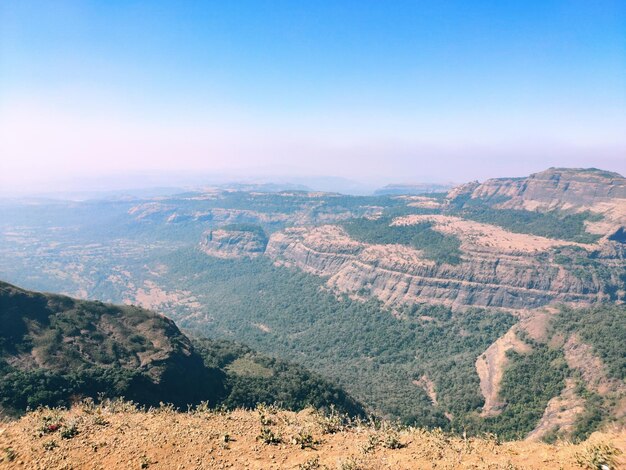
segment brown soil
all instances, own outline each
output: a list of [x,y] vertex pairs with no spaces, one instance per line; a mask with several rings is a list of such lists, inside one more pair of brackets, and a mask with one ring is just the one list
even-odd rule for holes
[[[178,413],[168,409],[139,412],[118,405],[114,407],[90,407],[78,406],[69,411],[37,410],[16,421],[0,425],[0,469],[13,469],[279,469],[317,468],[336,469],[454,469],[461,468],[484,469],[517,469],[578,468],[576,458],[597,444],[606,444],[626,452],[626,432],[595,433],[588,442],[578,445],[563,443],[552,445],[536,442],[498,443],[494,438],[480,439],[451,437],[437,431],[429,432],[417,429],[394,431],[390,429],[376,430],[369,426],[357,425],[332,434],[327,432],[329,421],[309,410],[298,413],[265,410],[262,415],[267,428],[282,440],[277,444],[269,444],[258,438],[262,427],[260,413],[255,411],[238,411],[222,414],[209,411]],[[296,440],[297,435],[313,437],[312,448],[303,448]],[[59,423],[60,430],[50,430],[50,423]],[[73,424],[77,432],[74,436],[66,431]],[[41,432],[47,424],[49,432]],[[53,421],[44,421],[48,415]]]

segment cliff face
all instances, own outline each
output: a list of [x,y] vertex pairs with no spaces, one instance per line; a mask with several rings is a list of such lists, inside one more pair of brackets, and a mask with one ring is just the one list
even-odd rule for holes
[[498,196],[509,199],[500,206],[523,208],[528,208],[533,205],[546,209],[591,206],[600,201],[618,199],[626,199],[626,178],[616,173],[593,169],[562,169],[553,168],[537,173],[524,178],[500,178],[488,180],[481,184],[471,183],[458,187],[450,194],[451,198],[470,192],[472,198],[490,199]]
[[269,241],[266,252],[277,264],[299,268],[307,272],[328,278],[327,286],[337,292],[363,298],[372,295],[389,304],[424,302],[444,304],[452,307],[473,306],[520,308],[533,308],[553,302],[593,302],[610,298],[611,285],[620,283],[619,276],[623,269],[623,259],[608,259],[602,274],[591,269],[583,274],[576,268],[558,264],[554,261],[555,253],[551,248],[562,242],[520,234],[510,234],[512,238],[521,237],[528,244],[521,250],[512,245],[504,250],[502,245],[487,239],[483,242],[470,232],[462,244],[462,262],[456,265],[441,264],[425,259],[420,251],[403,245],[370,245],[350,239],[342,229],[336,226],[323,226],[312,229],[296,228],[274,234]]
[[605,300],[626,300],[624,285],[625,270],[624,233],[626,222],[626,179],[617,174],[598,170],[550,169],[524,178],[508,178],[469,183],[456,188],[448,194],[447,203],[458,207],[475,199],[496,209],[520,209],[538,211],[594,212],[603,216],[585,221],[587,230],[603,237],[597,244],[584,244],[510,231],[495,225],[464,219],[462,210],[459,216],[451,216],[445,208],[429,207],[442,213],[430,215],[413,215],[394,218],[391,224],[402,226],[429,223],[435,231],[458,238],[461,243],[461,263],[454,265],[430,261],[417,249],[402,245],[372,245],[351,240],[341,228],[328,225],[311,229],[295,228],[272,235],[266,253],[278,264],[297,267],[311,273],[328,278],[327,285],[337,292],[363,298],[373,295],[388,304],[422,302],[439,303],[455,307],[474,305],[487,307],[534,308],[554,302],[578,302],[587,303]]
[[449,199],[453,201],[460,198],[479,199],[497,208],[549,211],[554,209],[578,212],[589,211],[604,215],[607,220],[594,229],[594,223],[589,228],[596,233],[601,233],[608,228],[606,221],[616,228],[626,224],[626,178],[616,173],[593,169],[565,169],[551,168],[524,178],[501,178],[488,180],[481,184],[475,182],[459,186],[450,192]]
[[209,255],[221,258],[233,258],[256,257],[264,253],[267,242],[267,239],[262,232],[239,230],[231,230],[219,229],[206,232],[200,245],[201,250]]

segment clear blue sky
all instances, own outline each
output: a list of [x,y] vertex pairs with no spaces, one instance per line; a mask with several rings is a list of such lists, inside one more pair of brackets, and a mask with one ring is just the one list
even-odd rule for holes
[[[0,3],[0,126],[2,161],[0,184],[33,184],[62,176],[149,170],[165,171],[182,170],[239,174],[330,174],[372,181],[464,180],[494,176],[518,175],[552,166],[597,166],[626,173],[626,2],[597,0],[529,1],[160,1],[44,1],[6,0]],[[23,174],[24,182],[16,183],[15,174]]]

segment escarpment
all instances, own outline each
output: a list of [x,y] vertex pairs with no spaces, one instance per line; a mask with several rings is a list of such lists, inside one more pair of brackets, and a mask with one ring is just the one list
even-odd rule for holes
[[228,229],[209,230],[204,235],[200,247],[202,251],[209,255],[221,258],[233,258],[256,257],[264,253],[267,242],[267,238],[261,227],[251,226],[241,226]]
[[499,178],[487,180],[483,183],[470,183],[456,188],[450,193],[450,198],[458,197],[463,194],[469,193],[471,198],[475,199],[479,198],[488,200],[499,197],[501,207],[516,208],[533,208],[552,209],[556,208],[592,206],[597,203],[605,200],[626,199],[626,178],[616,173],[593,169],[550,168],[544,171],[533,174],[525,178]]
[[534,211],[544,211],[558,210],[576,212],[589,211],[603,216],[605,220],[587,224],[590,231],[603,235],[626,225],[626,178],[616,173],[593,169],[550,168],[544,171],[533,174],[525,178],[500,178],[488,180],[482,183],[474,182],[462,185],[452,190],[448,196],[448,201],[482,201],[490,206],[505,209],[522,209]]
[[617,290],[623,270],[623,258],[620,253],[612,254],[610,249],[602,251],[607,260],[598,268],[590,267],[582,273],[577,267],[556,263],[555,241],[544,239],[545,243],[537,245],[535,237],[511,233],[517,237],[526,237],[532,249],[516,249],[513,245],[505,250],[496,242],[476,242],[476,236],[471,237],[473,241],[463,240],[461,262],[457,264],[440,263],[425,258],[420,250],[408,246],[392,244],[378,245],[353,241],[341,227],[327,225],[310,229],[294,228],[272,235],[265,252],[276,264],[298,268],[310,273],[327,278],[327,286],[336,292],[362,298],[372,295],[389,304],[429,302],[456,307],[473,306],[519,308],[534,308],[554,302],[576,302],[589,303],[621,295]]
[[[291,266],[327,278],[327,286],[336,292],[364,299],[372,295],[389,304],[412,303],[437,303],[455,307],[473,306],[514,308],[535,308],[554,302],[591,303],[601,301],[626,301],[625,280],[626,180],[621,175],[594,169],[551,169],[523,178],[504,178],[466,184],[453,189],[441,203],[433,199],[414,207],[422,213],[389,218],[391,226],[403,229],[398,237],[410,236],[410,226],[430,226],[434,231],[459,240],[460,262],[451,264],[450,258],[434,256],[417,242],[395,244],[395,239],[387,237],[383,244],[364,243],[353,239],[341,228],[328,225],[314,228],[291,228],[271,237],[266,253],[279,265]],[[514,217],[526,217],[536,225],[532,229],[510,222]],[[569,231],[559,228],[560,224],[570,224]]]

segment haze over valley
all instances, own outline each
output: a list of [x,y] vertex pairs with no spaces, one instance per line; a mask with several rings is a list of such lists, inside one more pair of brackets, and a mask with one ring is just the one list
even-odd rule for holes
[[41,1],[0,2],[0,469],[240,469],[359,470],[440,468],[503,469],[581,468],[595,470],[626,468],[626,89],[626,4],[616,1],[442,2],[438,1],[200,2]]

